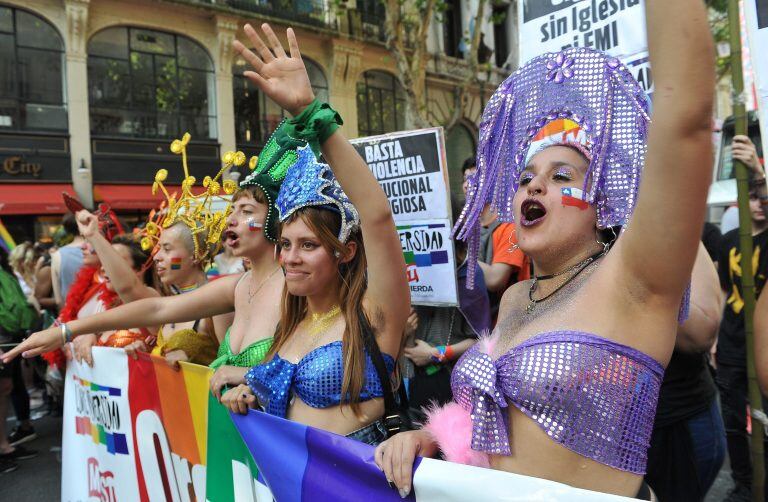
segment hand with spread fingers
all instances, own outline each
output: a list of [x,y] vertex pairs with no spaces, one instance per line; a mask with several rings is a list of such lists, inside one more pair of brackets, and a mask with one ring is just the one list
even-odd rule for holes
[[42,331],[36,332],[9,351],[2,356],[2,361],[5,365],[16,357],[20,355],[25,358],[31,358],[61,347],[65,344],[62,336],[60,327],[56,326]]
[[285,50],[269,24],[265,23],[260,26],[269,46],[265,43],[255,29],[249,24],[244,25],[244,31],[252,44],[253,50],[246,47],[236,39],[233,43],[234,48],[252,66],[253,70],[244,72],[245,76],[278,105],[295,116],[312,103],[315,98],[305,66],[301,56],[295,34],[292,28],[288,28],[286,32],[290,54],[286,54]]

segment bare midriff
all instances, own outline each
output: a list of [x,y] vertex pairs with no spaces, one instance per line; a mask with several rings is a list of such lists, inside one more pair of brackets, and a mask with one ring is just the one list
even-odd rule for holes
[[560,482],[573,487],[630,497],[635,497],[642,483],[642,476],[614,469],[578,454],[554,442],[536,423],[513,406],[509,406],[510,432],[509,441],[512,453],[510,456],[490,455],[490,464],[493,469]]
[[342,435],[346,435],[370,424],[382,417],[384,412],[384,403],[382,398],[371,399],[360,403],[360,416],[356,416],[350,405],[335,406],[327,408],[315,408],[308,405],[295,395],[292,402],[288,408],[286,419]]

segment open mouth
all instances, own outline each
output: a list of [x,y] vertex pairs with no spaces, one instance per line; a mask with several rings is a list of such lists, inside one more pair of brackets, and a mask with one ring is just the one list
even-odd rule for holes
[[529,198],[524,201],[521,206],[521,225],[527,227],[533,226],[541,222],[545,217],[547,212],[544,206],[540,202],[533,198]]
[[229,246],[233,248],[237,246],[239,239],[239,235],[235,232],[231,230],[227,230],[224,234],[224,243]]

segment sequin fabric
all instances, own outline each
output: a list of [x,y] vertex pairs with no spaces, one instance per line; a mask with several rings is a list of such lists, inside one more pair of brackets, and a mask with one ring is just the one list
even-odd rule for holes
[[559,331],[537,335],[515,347],[495,361],[476,344],[459,360],[452,374],[451,384],[455,401],[471,413],[473,429],[471,443],[472,449],[492,454],[511,455],[509,437],[515,432],[508,430],[506,407],[511,404],[537,423],[552,440],[579,454],[614,468],[644,475],[659,391],[664,371],[662,366],[651,357],[632,348],[591,334],[574,331]]
[[[305,403],[316,408],[325,408],[338,405],[349,400],[347,395],[342,401],[341,392],[343,377],[342,341],[336,341],[317,348],[310,352],[296,364],[290,362],[276,355],[268,362],[252,367],[244,378],[267,413],[285,418],[291,398],[294,393]],[[383,397],[383,390],[370,356],[366,353],[365,381],[360,394],[360,402],[374,398]],[[382,354],[389,374],[394,370],[394,359],[386,354]]]
[[208,366],[214,370],[225,365],[240,367],[250,367],[261,363],[271,347],[273,341],[272,337],[260,340],[249,345],[236,354],[233,353],[230,346],[230,329],[228,328],[223,341],[219,347],[216,359]]
[[276,204],[281,222],[286,220],[296,211],[306,207],[323,207],[331,209],[340,214],[341,218],[341,227],[338,237],[341,242],[346,242],[349,236],[360,224],[359,216],[357,210],[346,195],[333,174],[329,165],[318,162],[312,150],[308,145],[298,149],[298,160],[289,167],[277,198]]
[[[477,172],[470,182],[466,204],[454,230],[454,236],[468,241],[470,263],[476,262],[480,239],[479,218],[486,204],[490,203],[498,213],[500,221],[513,222],[513,198],[517,189],[520,172],[525,168],[526,156],[533,139],[541,129],[554,120],[567,119],[576,122],[587,135],[592,155],[584,187],[586,200],[597,207],[598,223],[601,227],[625,226],[634,207],[644,160],[649,119],[647,96],[625,66],[617,59],[588,48],[570,48],[557,53],[544,54],[532,60],[505,80],[494,93],[485,107],[481,121],[477,157]],[[468,279],[471,285],[475,277],[473,272]]]

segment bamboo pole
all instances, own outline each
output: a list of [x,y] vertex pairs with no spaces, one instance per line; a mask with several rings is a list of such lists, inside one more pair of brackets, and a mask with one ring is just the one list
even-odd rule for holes
[[[747,360],[748,394],[751,409],[761,409],[762,399],[756,376],[755,365],[753,319],[755,307],[755,294],[754,273],[752,265],[753,248],[752,225],[749,203],[749,173],[747,167],[741,162],[733,159],[737,183],[739,215],[739,229],[741,260],[741,293],[744,304],[743,309]],[[744,90],[741,55],[742,51],[739,8],[739,0],[729,0],[728,7],[731,59],[731,71],[733,86],[733,112],[735,120],[735,135],[747,135],[747,118],[743,94]],[[752,419],[751,450],[753,472],[752,487],[753,501],[764,502],[764,486],[765,480],[763,446],[764,430],[761,422]]]

